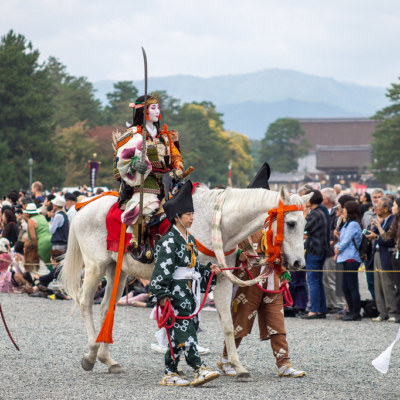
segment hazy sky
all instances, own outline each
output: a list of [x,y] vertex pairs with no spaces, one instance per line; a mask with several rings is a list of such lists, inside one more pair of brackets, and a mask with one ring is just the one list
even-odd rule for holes
[[362,84],[386,87],[400,76],[400,0],[337,0],[333,1],[313,0],[151,0],[57,0],[5,0],[0,3],[0,32],[2,36],[11,29],[26,36],[41,53],[43,60],[51,55],[58,57],[71,74],[88,77],[92,82],[105,79],[126,80],[142,79],[143,73],[141,46],[145,47],[149,62],[149,76],[185,74],[207,77],[216,75],[246,73],[268,68],[292,69],[306,73]]

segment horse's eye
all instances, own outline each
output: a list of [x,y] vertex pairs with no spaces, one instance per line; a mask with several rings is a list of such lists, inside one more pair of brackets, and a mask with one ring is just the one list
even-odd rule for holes
[[287,226],[292,229],[296,227],[296,222],[292,221],[288,221],[290,222],[287,222]]

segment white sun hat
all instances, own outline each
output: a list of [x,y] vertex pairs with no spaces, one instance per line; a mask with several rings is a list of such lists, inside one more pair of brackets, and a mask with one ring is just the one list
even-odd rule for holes
[[38,214],[39,212],[35,203],[29,203],[28,202],[27,207],[23,212],[27,214]]
[[64,198],[60,196],[56,196],[52,201],[51,199],[51,203],[55,205],[60,207],[64,207],[65,205],[65,200]]

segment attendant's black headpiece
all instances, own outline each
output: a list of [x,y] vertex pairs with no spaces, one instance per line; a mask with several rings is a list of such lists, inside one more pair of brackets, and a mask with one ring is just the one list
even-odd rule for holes
[[165,212],[169,221],[172,222],[177,214],[178,215],[191,212],[194,212],[193,202],[192,195],[192,181],[187,181],[173,197],[166,202],[163,206]]
[[246,188],[261,188],[270,190],[269,184],[268,182],[270,175],[270,167],[266,161]]

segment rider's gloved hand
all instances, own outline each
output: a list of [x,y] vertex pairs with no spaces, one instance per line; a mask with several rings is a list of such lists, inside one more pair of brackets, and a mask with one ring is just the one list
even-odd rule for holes
[[142,174],[142,175],[146,173],[147,169],[147,164],[145,162],[139,161],[138,162],[137,161],[133,167],[138,173]]

